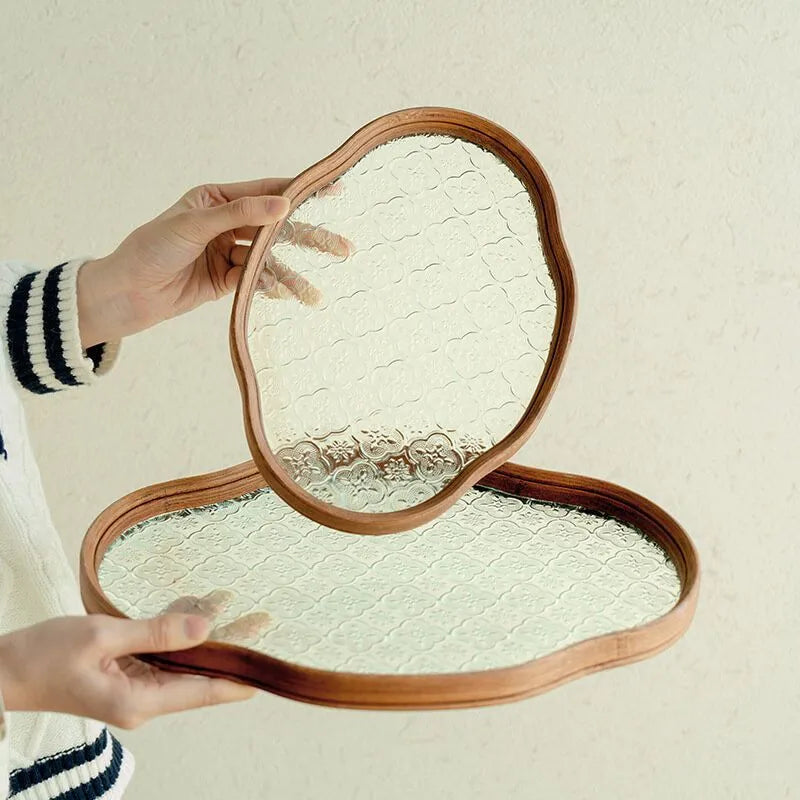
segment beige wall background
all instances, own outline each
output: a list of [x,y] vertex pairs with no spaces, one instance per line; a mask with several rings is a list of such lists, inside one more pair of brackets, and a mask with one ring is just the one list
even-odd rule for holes
[[[590,2],[270,2],[207,0],[80,2],[3,0],[0,39],[0,255],[47,262],[83,253],[100,255],[195,183],[295,174],[339,145],[352,131],[379,114],[411,105],[450,104],[490,117],[520,136],[541,159],[555,186],[581,293],[577,328],[565,375],[543,422],[518,460],[618,481],[658,501],[685,525],[702,553],[704,578],[697,620],[684,640],[651,661],[589,677],[524,703],[480,710],[428,713],[378,713],[319,709],[264,694],[247,704],[164,719],[122,736],[139,760],[129,798],[346,798],[774,798],[800,795],[800,682],[798,678],[798,447],[800,274],[797,214],[800,207],[800,18],[792,1],[712,0],[704,3]],[[53,512],[74,565],[84,530],[97,512],[126,492],[158,481],[228,466],[248,457],[225,336],[230,304],[226,300],[128,340],[117,370],[98,387],[52,398],[29,398],[28,412]]]

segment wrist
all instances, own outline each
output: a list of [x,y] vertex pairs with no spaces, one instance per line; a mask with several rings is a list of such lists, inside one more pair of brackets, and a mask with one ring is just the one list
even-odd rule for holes
[[137,330],[126,271],[117,264],[113,255],[85,262],[78,271],[76,289],[77,293],[78,321],[82,347],[85,349],[104,342],[116,341]]
[[14,641],[17,634],[11,633],[0,637],[0,688],[2,692],[5,708],[9,711],[29,711],[36,710],[36,704],[31,696],[25,681],[26,671],[20,661],[18,643]]

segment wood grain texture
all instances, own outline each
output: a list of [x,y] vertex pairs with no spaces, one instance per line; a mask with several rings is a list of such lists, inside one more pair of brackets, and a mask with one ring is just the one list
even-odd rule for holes
[[536,210],[542,247],[556,289],[556,317],[550,350],[541,378],[521,419],[506,437],[469,464],[435,496],[411,508],[385,513],[356,512],[323,502],[295,483],[270,448],[264,431],[257,380],[248,349],[247,336],[249,310],[265,255],[274,243],[282,222],[261,229],[253,242],[234,301],[230,329],[230,349],[243,400],[245,431],[252,456],[268,483],[283,500],[305,516],[329,528],[364,534],[381,534],[412,529],[439,516],[481,478],[507,461],[529,439],[555,388],[572,335],[576,301],[575,284],[571,263],[562,236],[554,193],[545,172],[533,154],[509,132],[490,121],[467,112],[444,108],[414,108],[382,116],[360,129],[335,152],[297,176],[283,194],[290,199],[290,214],[308,197],[354,165],[366,153],[390,139],[424,133],[456,136],[485,148],[503,160],[524,185]]
[[[376,675],[333,672],[300,666],[234,645],[212,642],[181,652],[141,656],[146,660],[168,670],[227,677],[289,698],[324,705],[376,709],[415,709],[463,707],[508,702],[541,693],[583,675],[647,658],[669,646],[685,632],[694,616],[699,586],[699,567],[695,547],[679,524],[653,502],[625,488],[591,478],[507,464],[484,477],[478,484],[522,497],[575,506],[609,515],[638,528],[649,538],[662,546],[676,565],[681,584],[679,600],[667,614],[642,626],[581,641],[560,651],[515,667],[468,673],[433,675]],[[123,497],[100,514],[90,528],[81,549],[80,580],[82,597],[88,612],[125,616],[107,599],[98,579],[98,566],[111,543],[132,525],[156,515],[228,500],[266,486],[266,481],[253,461],[217,472],[155,485]]]
[[439,108],[421,108],[397,112],[380,118],[362,128],[330,156],[299,175],[285,191],[293,210],[313,193],[339,176],[371,149],[397,136],[432,133],[456,136],[478,144],[499,156],[525,185],[537,212],[543,249],[556,289],[557,314],[551,349],[540,381],[522,419],[507,437],[469,466],[436,497],[414,508],[383,514],[356,513],[327,505],[295,485],[270,450],[261,423],[260,398],[246,343],[248,313],[264,254],[272,246],[280,225],[261,229],[254,242],[234,302],[230,331],[230,348],[243,399],[245,430],[254,461],[209,474],[157,484],[123,497],[99,515],[86,534],[81,551],[80,579],[83,602],[90,612],[124,616],[103,593],[97,571],[108,546],[131,526],[157,515],[228,500],[269,485],[287,504],[320,524],[352,534],[380,535],[414,528],[440,515],[475,483],[517,496],[578,507],[610,516],[635,527],[666,550],[678,570],[682,590],[675,606],[667,614],[642,626],[581,641],[562,650],[518,666],[467,673],[432,675],[377,675],[334,672],[304,667],[234,645],[212,642],[182,652],[144,655],[145,660],[171,670],[228,677],[289,698],[325,705],[380,709],[451,708],[507,702],[534,695],[586,674],[649,657],[673,643],[684,633],[694,616],[699,586],[699,566],[694,546],[679,524],[655,504],[631,491],[600,480],[505,463],[532,433],[553,392],[571,339],[575,310],[575,287],[571,264],[561,235],[555,199],[547,177],[534,156],[511,134],[489,121],[461,111]]

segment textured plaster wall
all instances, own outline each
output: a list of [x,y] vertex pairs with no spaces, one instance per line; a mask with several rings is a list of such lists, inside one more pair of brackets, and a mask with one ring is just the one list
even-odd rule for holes
[[[102,254],[195,182],[293,174],[332,150],[357,127],[383,112],[419,104],[453,105],[493,118],[520,136],[539,155],[555,186],[580,288],[579,320],[564,377],[542,424],[518,460],[617,480],[665,505],[691,532],[703,557],[704,581],[696,623],[682,642],[651,661],[590,677],[524,703],[484,710],[436,713],[376,713],[324,710],[265,695],[248,704],[160,720],[124,737],[139,759],[130,798],[297,798],[774,798],[800,795],[800,683],[798,675],[798,449],[800,269],[798,265],[800,22],[795,2],[410,2],[82,2],[3,0],[0,44],[0,254],[52,261],[75,254]],[[29,401],[29,414],[53,510],[74,564],[85,526],[108,502],[149,483],[233,464],[247,457],[226,341],[227,301],[128,340],[118,369],[94,390]]]

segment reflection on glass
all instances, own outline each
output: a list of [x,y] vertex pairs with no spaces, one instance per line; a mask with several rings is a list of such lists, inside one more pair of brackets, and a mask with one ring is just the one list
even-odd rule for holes
[[103,591],[120,611],[134,618],[154,615],[169,607],[200,606],[214,618],[223,638],[292,663],[334,671],[381,674],[455,673],[511,666],[538,658],[585,639],[647,623],[667,613],[678,600],[681,585],[674,565],[660,547],[634,528],[613,519],[579,509],[521,499],[492,490],[473,488],[436,521],[407,532],[383,536],[359,536],[326,529],[294,511],[267,489],[214,505],[162,515],[139,523],[109,547],[98,572]]
[[437,494],[472,461],[511,433],[532,400],[549,353],[556,315],[555,290],[540,241],[537,216],[525,187],[499,158],[469,142],[444,136],[418,135],[393,140],[369,152],[335,182],[301,204],[288,221],[264,263],[264,276],[249,313],[248,348],[259,385],[263,426],[267,442],[295,482],[323,501],[354,511],[385,512],[412,507]]

